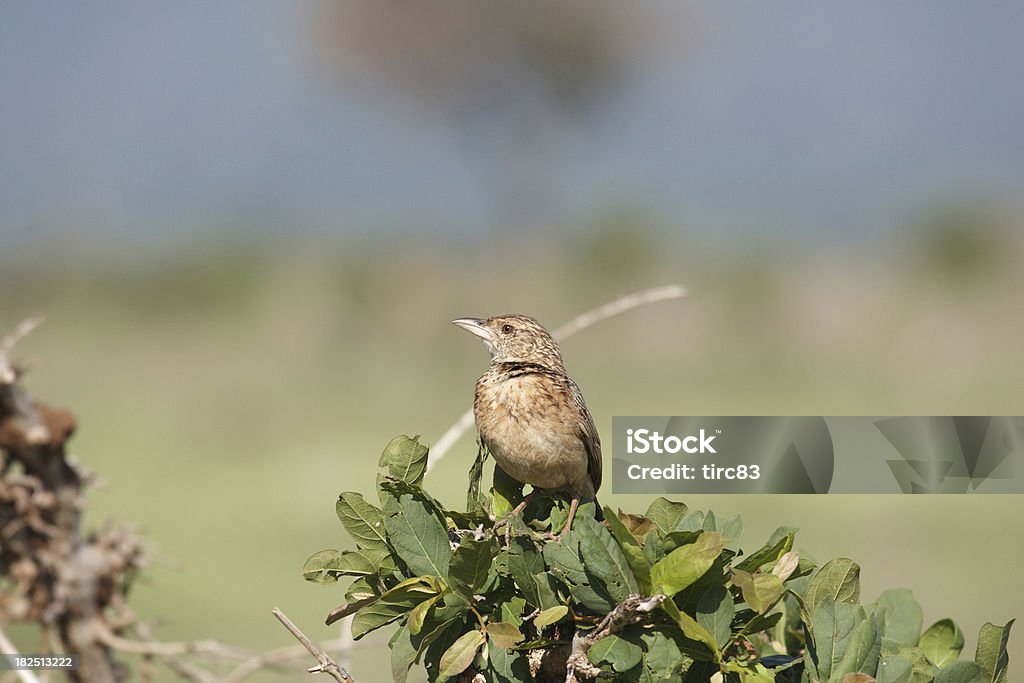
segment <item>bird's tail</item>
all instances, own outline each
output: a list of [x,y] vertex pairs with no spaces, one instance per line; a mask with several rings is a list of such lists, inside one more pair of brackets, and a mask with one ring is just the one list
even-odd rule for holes
[[595,497],[593,501],[595,505],[595,520],[599,522],[603,522],[605,518],[604,516],[602,507],[599,501]]

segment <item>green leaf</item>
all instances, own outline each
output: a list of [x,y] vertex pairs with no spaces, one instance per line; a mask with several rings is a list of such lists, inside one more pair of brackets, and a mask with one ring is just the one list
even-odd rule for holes
[[386,516],[384,520],[389,539],[395,551],[415,575],[432,575],[447,579],[452,553],[447,532],[427,502],[409,493],[403,493],[397,499],[397,511],[391,516]]
[[883,639],[882,648],[882,656],[898,656],[910,662],[912,671],[911,682],[916,683],[931,683],[934,677],[938,674],[938,670],[927,657],[922,649],[916,646],[909,646],[887,639]]
[[499,613],[501,621],[511,623],[517,626],[521,626],[522,622],[522,616],[526,606],[526,600],[519,596],[513,596],[506,601],[501,603]]
[[475,540],[464,538],[452,557],[449,567],[449,578],[450,584],[467,598],[472,598],[485,584],[492,561],[495,547],[491,541]]
[[436,595],[436,589],[430,585],[425,577],[417,577],[401,583],[382,594],[378,600],[356,612],[352,622],[352,634],[354,639],[358,640],[368,633],[394,621],[409,612],[420,603]]
[[447,590],[442,593],[442,601],[434,607],[433,619],[438,622],[447,620],[453,618],[462,618],[467,616],[469,612],[470,601],[459,593],[451,590]]
[[702,594],[698,602],[696,618],[697,622],[713,635],[719,648],[723,650],[732,635],[731,625],[735,614],[735,607],[732,595],[724,586],[716,586]]
[[568,613],[568,607],[565,605],[558,605],[542,611],[534,618],[534,624],[537,629],[541,629],[551,624],[556,623],[564,618]]
[[766,545],[743,559],[736,564],[736,568],[752,573],[756,572],[763,565],[775,562],[783,555],[791,550],[794,538],[793,534],[787,534],[772,544]]
[[418,442],[418,436],[411,438],[403,435],[393,439],[384,450],[379,461],[379,466],[387,468],[390,476],[413,485],[420,485],[425,472],[428,458],[428,448]]
[[720,521],[715,520],[713,527],[707,530],[717,531],[721,533],[725,542],[725,548],[738,553],[744,527],[742,516],[738,514],[730,518]]
[[461,617],[450,617],[436,622],[432,621],[427,622],[419,635],[411,637],[416,649],[416,662],[420,661],[421,657],[428,656],[435,667],[441,653],[455,640],[460,630],[454,627]]
[[912,646],[917,645],[920,638],[923,619],[923,612],[910,590],[906,589],[894,589],[883,592],[875,604],[875,611],[883,637],[890,640]]
[[617,603],[611,599],[603,585],[593,583],[586,571],[580,553],[577,533],[572,531],[563,536],[561,543],[547,543],[543,549],[543,556],[552,573],[558,577],[568,588],[572,596],[577,602],[593,612],[603,615],[611,611]]
[[482,479],[484,464],[488,456],[488,452],[482,442],[478,441],[478,450],[477,455],[469,471],[469,481],[467,493],[467,503],[466,507],[467,511],[472,510],[477,507],[481,500],[480,491],[480,484]]
[[649,683],[657,681],[678,681],[681,674],[684,657],[674,639],[665,634],[661,629],[645,629],[640,636],[644,649],[643,669]]
[[616,672],[623,673],[640,663],[643,653],[640,646],[616,635],[612,634],[604,637],[593,643],[588,653],[588,657],[593,664],[599,666],[603,663],[608,663]]
[[595,520],[592,516],[576,517],[573,530],[579,542],[579,549],[586,572],[601,581],[611,597],[617,603],[624,600],[631,594],[639,592],[639,587],[626,558],[620,547],[606,527]]
[[940,668],[944,668],[959,657],[964,645],[964,635],[952,619],[942,619],[931,626],[920,636],[919,645],[929,659]]
[[509,573],[519,587],[527,601],[536,608],[545,609],[559,603],[552,582],[552,578],[547,572],[540,553],[529,539],[522,537],[515,537],[512,542],[507,552],[507,563]]
[[724,540],[718,532],[705,532],[699,536],[695,542],[675,549],[651,568],[651,582],[655,591],[662,592],[670,597],[689,586],[707,572],[724,548]]
[[906,658],[896,655],[889,655],[881,658],[878,668],[876,679],[877,683],[909,683],[913,680],[914,672],[911,662]]
[[664,534],[676,530],[678,524],[686,514],[688,508],[684,503],[671,501],[663,497],[659,497],[652,502],[644,516],[650,519]]
[[440,595],[434,595],[416,605],[409,613],[408,622],[408,627],[412,635],[418,635],[423,627],[428,611],[441,597]]
[[766,564],[777,561],[784,554],[793,550],[793,540],[794,538],[792,534],[784,536],[773,544],[764,546],[745,557],[736,563],[736,568],[753,573]]
[[985,674],[977,663],[972,661],[954,661],[940,671],[939,675],[935,679],[935,683],[986,683]]
[[353,492],[342,492],[336,504],[336,512],[345,529],[360,548],[367,548],[388,549],[383,520],[383,515],[380,509],[366,501],[361,494]]
[[380,591],[368,581],[366,577],[361,577],[354,580],[345,594],[345,600],[353,602],[378,596]]
[[975,660],[984,673],[986,683],[1006,683],[1008,674],[1008,662],[1007,643],[1014,620],[1010,620],[1006,625],[1000,626],[990,623],[983,625],[979,634]]
[[832,670],[831,679],[836,680],[849,674],[864,673],[873,675],[877,672],[877,668],[882,646],[882,637],[876,619],[872,617],[863,619],[858,623],[851,636],[841,660]]
[[[744,624],[740,630],[740,634],[745,635],[750,635],[773,628],[783,617],[783,612],[776,611],[766,615],[755,614],[749,621]],[[747,615],[753,612],[751,610],[746,610]]]
[[715,636],[686,613],[680,610],[670,597],[661,603],[662,608],[678,625],[686,638],[703,646],[702,648],[681,647],[688,655],[695,659],[705,661],[720,661],[720,653]]
[[[712,530],[705,528],[706,516],[702,510],[688,512],[677,524],[675,531],[691,531]],[[707,513],[712,515],[712,524],[709,526],[714,526],[713,512]]]
[[819,677],[824,681],[830,680],[833,670],[837,669],[854,637],[854,632],[860,622],[865,620],[864,610],[860,606],[842,602],[837,602],[830,596],[824,596],[813,611],[811,622],[815,648],[813,654]]
[[676,531],[666,534],[660,538],[658,544],[661,548],[664,554],[669,553],[677,548],[694,543],[704,533],[703,529],[694,531]]
[[780,526],[772,533],[768,541],[768,545],[773,545],[786,536],[795,536],[799,529],[798,527],[786,526]]
[[838,602],[857,603],[859,599],[860,591],[859,577],[860,569],[856,563],[846,558],[837,558],[828,562],[813,575],[811,582],[804,596],[804,601],[808,611],[813,612],[819,603],[826,598],[830,598]]
[[352,614],[376,601],[379,596],[372,596],[367,598],[362,599],[346,603],[331,611],[325,621],[325,625],[329,626],[343,618]]
[[388,550],[368,549],[357,551],[342,551],[330,549],[317,552],[307,559],[302,570],[303,576],[306,580],[316,583],[324,584],[336,582],[341,576],[369,576],[377,573],[381,564],[389,555]]
[[665,557],[666,553],[661,546],[661,541],[659,533],[656,529],[651,529],[645,537],[643,545],[644,557],[648,564],[652,566]]
[[775,605],[786,591],[781,579],[772,574],[763,574],[753,575],[735,568],[732,573],[732,582],[741,590],[744,600],[757,613],[764,614]]
[[759,663],[755,662],[742,663],[735,661],[731,661],[724,664],[723,670],[730,673],[734,673],[738,675],[737,680],[741,683],[775,683],[775,674]]
[[492,497],[492,506],[491,511],[498,520],[507,516],[523,499],[523,484],[515,480],[507,474],[496,464],[494,470],[491,493]]
[[487,624],[487,636],[490,641],[496,645],[503,648],[509,648],[514,646],[523,640],[523,635],[517,626],[513,624],[504,622],[493,622]]
[[645,594],[649,593],[651,588],[650,567],[639,542],[616,515],[612,513],[611,508],[605,506],[604,511],[605,520],[612,535],[618,544],[636,580],[641,592]]
[[408,677],[409,670],[417,658],[417,649],[413,644],[411,634],[407,626],[402,625],[395,632],[389,642],[389,647],[391,651],[391,664],[393,680],[396,683],[405,683]]
[[472,662],[478,649],[484,644],[485,640],[483,633],[477,630],[472,630],[461,635],[444,653],[440,659],[438,677],[451,677],[456,676],[466,670]]
[[491,683],[521,683],[532,679],[526,657],[522,653],[515,650],[502,648],[492,642],[487,645],[488,657],[488,672],[490,676],[486,679]]

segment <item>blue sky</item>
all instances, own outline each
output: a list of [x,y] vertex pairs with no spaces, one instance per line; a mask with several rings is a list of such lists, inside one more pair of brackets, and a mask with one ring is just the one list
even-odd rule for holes
[[[397,111],[401,101],[345,78],[330,86],[311,69],[309,40],[313,4],[242,0],[213,3],[65,3],[45,0],[0,5],[0,243],[48,237],[79,229],[96,235],[153,234],[206,228],[235,214],[269,216],[266,230],[361,232],[401,227],[425,216],[428,224],[465,232],[494,221],[480,160],[466,154],[454,131]],[[669,31],[677,20],[681,41],[696,15],[705,34],[695,51],[665,51],[633,66],[627,87],[585,124],[560,129],[573,142],[557,149],[557,199],[531,220],[558,222],[610,202],[630,202],[699,231],[773,230],[831,235],[892,230],[934,200],[986,198],[1015,202],[1024,187],[1024,4],[1009,2],[874,2],[832,4],[732,2],[662,8]]]

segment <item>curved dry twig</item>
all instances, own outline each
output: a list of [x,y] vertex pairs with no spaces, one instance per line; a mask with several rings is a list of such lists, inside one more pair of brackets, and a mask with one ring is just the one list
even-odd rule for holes
[[25,319],[11,332],[0,339],[0,384],[13,384],[17,379],[18,373],[7,357],[10,351],[16,343],[29,334],[45,320],[40,316]]
[[272,612],[279,621],[302,645],[306,650],[318,660],[319,666],[306,669],[311,673],[326,673],[340,683],[355,683],[354,679],[341,667],[321,648],[315,644],[278,608],[274,608]]
[[[685,297],[688,293],[685,287],[678,285],[670,285],[641,291],[621,297],[577,316],[554,331],[553,336],[557,341],[562,341],[595,324],[641,306],[663,301]],[[441,460],[454,445],[474,424],[473,412],[471,408],[465,412],[437,441],[432,447],[427,465],[427,473]]]

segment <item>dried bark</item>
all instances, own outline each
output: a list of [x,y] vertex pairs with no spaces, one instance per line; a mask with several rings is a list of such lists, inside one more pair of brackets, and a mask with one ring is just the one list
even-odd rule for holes
[[109,634],[119,631],[118,614],[123,612],[123,598],[135,573],[146,564],[141,541],[125,528],[111,527],[84,536],[80,527],[85,501],[83,490],[90,477],[67,455],[66,446],[76,427],[72,413],[32,400],[20,382],[25,370],[8,359],[9,349],[34,325],[26,324],[0,343],[0,575],[7,578],[0,586],[0,622],[30,622],[42,625],[53,653],[77,653],[80,658],[79,670],[68,673],[70,680],[94,683],[117,683],[127,678],[127,670],[115,661],[112,648],[104,642]]

